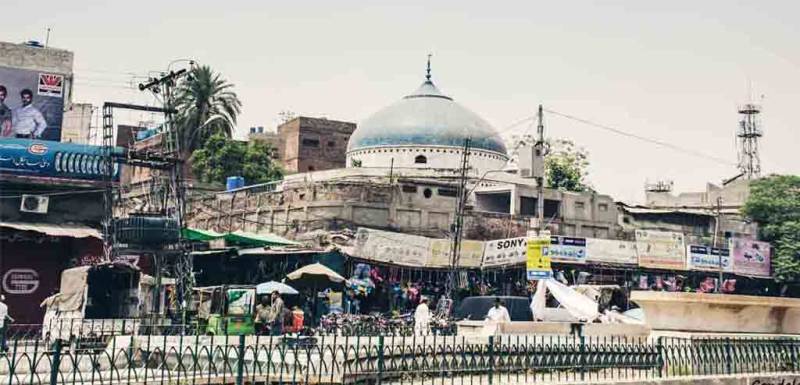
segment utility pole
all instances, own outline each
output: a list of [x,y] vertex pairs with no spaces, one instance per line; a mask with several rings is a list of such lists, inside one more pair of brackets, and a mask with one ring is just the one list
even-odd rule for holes
[[459,184],[457,191],[457,196],[456,207],[452,229],[452,239],[450,265],[450,272],[445,295],[446,298],[452,298],[452,294],[458,274],[458,269],[460,258],[460,251],[463,232],[463,217],[467,198],[467,171],[469,167],[469,159],[471,144],[471,138],[466,138],[464,144],[461,164]]
[[[719,230],[720,228],[721,208],[722,198],[720,195],[716,200],[716,213],[715,226],[713,240],[713,247],[717,248]],[[723,256],[720,249],[718,250],[719,258],[719,269],[718,273],[719,287],[718,292],[721,292],[723,277]]]
[[[537,218],[538,222],[537,230],[539,235],[542,235],[545,228],[544,217],[544,173],[541,175],[536,176],[537,190]],[[543,109],[541,103],[538,107],[538,111],[537,115],[538,119],[537,130],[537,139],[534,146],[535,155],[536,155],[534,159],[541,159],[543,163],[546,152],[546,148],[544,140]]]

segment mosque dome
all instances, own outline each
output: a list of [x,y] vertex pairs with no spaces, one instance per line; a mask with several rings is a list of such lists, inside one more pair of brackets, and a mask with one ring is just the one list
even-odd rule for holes
[[348,153],[368,148],[406,146],[463,147],[466,138],[471,138],[471,149],[484,150],[503,157],[508,155],[504,144],[497,132],[490,124],[473,112],[457,103],[450,97],[443,94],[429,78],[411,94],[375,113],[360,123],[350,138],[348,145]]
[[470,110],[460,105],[440,91],[431,80],[429,60],[426,79],[417,90],[393,104],[378,111],[360,123],[349,139],[346,158],[348,167],[382,168],[387,170],[408,168],[425,169],[460,169],[463,165],[463,151],[466,139],[471,139],[468,160],[470,173],[479,173],[501,169],[507,165],[509,159],[506,148],[497,131],[487,122]]

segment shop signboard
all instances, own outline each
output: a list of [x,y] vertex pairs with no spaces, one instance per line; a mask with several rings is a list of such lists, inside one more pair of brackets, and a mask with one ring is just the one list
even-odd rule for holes
[[586,263],[586,246],[587,242],[586,238],[579,238],[559,236],[551,236],[551,243],[549,247],[549,256],[553,262],[573,263],[577,263],[581,264]]
[[[448,239],[432,239],[430,242],[431,247],[430,252],[430,258],[427,264],[428,267],[448,267],[451,265],[452,253],[452,241]],[[480,267],[484,249],[484,243],[480,241],[468,240],[461,241],[459,267],[475,268]]]
[[359,228],[356,234],[354,253],[355,257],[376,261],[406,266],[421,267],[426,266],[430,258],[430,238],[412,235],[363,228]]
[[638,261],[635,242],[592,238],[587,238],[587,261],[591,262],[602,263],[621,264],[636,265]]
[[686,250],[684,242],[684,235],[680,233],[672,232],[644,230],[636,230],[635,234],[636,238],[636,247],[639,265],[642,267],[673,270],[686,270]]
[[741,238],[734,238],[730,240],[730,246],[733,256],[733,271],[737,274],[748,276],[771,277],[771,251],[769,243]]
[[502,266],[506,266],[525,263],[526,261],[527,238],[523,237],[512,238],[487,241],[484,248],[482,267],[487,268]]
[[551,240],[548,236],[547,238],[528,238],[526,252],[526,260],[527,280],[538,280],[550,278],[552,277],[551,259],[549,253],[549,248],[551,244]]
[[687,248],[687,265],[690,270],[713,271],[733,272],[733,268],[731,259],[729,249],[706,246],[694,245],[689,245]]

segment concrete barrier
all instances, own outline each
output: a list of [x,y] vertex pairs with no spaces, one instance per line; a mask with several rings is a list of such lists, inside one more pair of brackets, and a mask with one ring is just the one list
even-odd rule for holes
[[644,310],[646,322],[653,330],[666,330],[719,333],[759,333],[782,334],[800,334],[800,299],[717,294],[643,291],[633,291],[630,298]]

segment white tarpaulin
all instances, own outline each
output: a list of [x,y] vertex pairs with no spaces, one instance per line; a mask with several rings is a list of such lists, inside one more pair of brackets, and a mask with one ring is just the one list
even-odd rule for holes
[[559,302],[561,308],[565,309],[570,315],[578,320],[586,322],[592,322],[600,315],[598,311],[598,304],[580,293],[552,278],[538,281],[537,288],[531,303],[531,308],[535,319],[541,319],[540,315],[546,313],[546,291],[549,291],[552,296]]
[[91,237],[99,239],[102,239],[102,234],[97,230],[87,226],[67,224],[37,223],[26,223],[16,222],[0,221],[0,227],[11,228],[16,230],[37,232],[51,236],[58,237],[84,238]]

